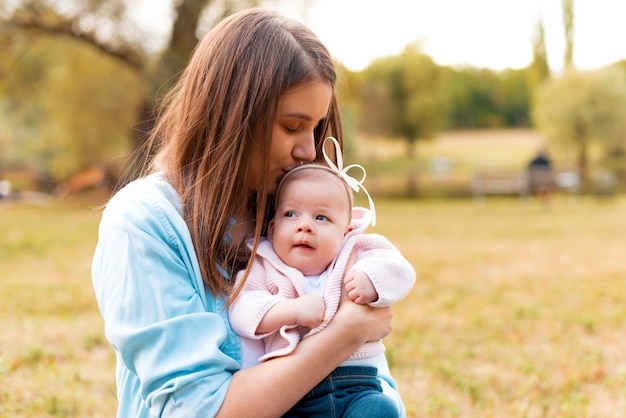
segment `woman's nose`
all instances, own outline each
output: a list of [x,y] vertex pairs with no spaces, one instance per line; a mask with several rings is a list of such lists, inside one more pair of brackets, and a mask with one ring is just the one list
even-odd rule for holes
[[310,162],[315,160],[316,155],[315,144],[315,140],[313,131],[309,132],[311,133],[306,133],[296,144],[292,152],[292,157],[296,160],[304,162]]

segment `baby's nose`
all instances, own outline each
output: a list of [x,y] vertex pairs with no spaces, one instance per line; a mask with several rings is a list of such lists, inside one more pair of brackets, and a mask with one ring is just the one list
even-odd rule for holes
[[301,218],[303,219],[299,222],[297,230],[299,232],[307,232],[309,233],[313,231],[313,228],[311,222],[310,223],[307,219]]

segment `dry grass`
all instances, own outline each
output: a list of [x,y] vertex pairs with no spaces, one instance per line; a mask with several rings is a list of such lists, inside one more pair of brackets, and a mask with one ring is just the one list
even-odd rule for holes
[[[626,264],[623,232],[626,228],[626,200],[602,201],[584,199],[573,203],[562,198],[546,209],[531,201],[488,199],[482,206],[467,201],[445,202],[378,201],[379,223],[375,231],[391,237],[416,267],[420,277],[410,296],[395,307],[394,333],[387,340],[389,358],[411,417],[626,417],[626,356],[625,352],[626,316],[622,303],[626,298]],[[89,266],[98,217],[90,209],[0,207],[1,254],[0,267],[2,296],[0,338],[0,417],[109,417],[114,415],[115,397],[112,353],[104,339],[101,322],[90,287]]]
[[[373,231],[388,236],[417,268],[419,278],[412,293],[395,307],[394,331],[387,340],[389,360],[411,417],[586,417],[611,418],[626,417],[626,315],[625,198],[603,200],[584,198],[574,202],[560,196],[547,209],[530,200],[488,198],[482,205],[465,200],[396,201],[377,199],[378,224]],[[89,269],[99,215],[85,205],[56,204],[46,208],[0,205],[0,409],[0,417],[112,417],[115,413],[114,357],[103,333],[103,325],[92,293]]]
[[[420,277],[412,293],[396,307],[395,329],[387,342],[389,359],[412,417],[626,417],[626,338],[626,312],[623,305],[626,295],[626,263],[623,233],[626,228],[626,201],[583,200],[573,204],[567,200],[556,201],[550,208],[543,208],[533,201],[492,200],[480,206],[465,202],[396,203],[379,205],[381,230],[392,238],[417,268]],[[398,219],[405,219],[405,226],[399,225]]]
[[[416,148],[417,156],[423,159],[427,159],[434,156],[444,156],[449,157],[455,170],[480,167],[517,168],[524,166],[543,144],[543,136],[532,130],[518,129],[520,130],[484,130],[443,132],[433,141],[418,142]],[[406,143],[400,140],[392,141],[380,138],[361,137],[359,141],[358,159],[365,162],[369,161],[388,160],[406,153]]]
[[[403,141],[363,136],[358,138],[359,149],[355,155],[349,155],[347,163],[359,162],[368,169],[367,188],[376,196],[396,197],[406,195],[408,175],[409,172],[417,183],[420,197],[471,197],[471,180],[474,173],[480,170],[513,171],[523,170],[538,150],[542,148],[543,139],[540,134],[530,130],[492,130],[445,132],[432,141],[417,142],[413,159],[407,159],[407,144]],[[446,158],[450,168],[444,173],[436,173],[431,165],[434,158]],[[557,169],[569,167],[559,159],[555,157]]]
[[39,207],[0,204],[0,292],[2,299],[0,306],[0,417],[115,417],[114,355],[104,338],[102,321],[97,309],[90,278],[90,262],[95,244],[98,214],[89,209],[66,206]]

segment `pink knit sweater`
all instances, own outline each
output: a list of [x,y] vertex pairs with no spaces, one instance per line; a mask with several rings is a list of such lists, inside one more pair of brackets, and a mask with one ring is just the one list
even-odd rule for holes
[[[306,333],[302,339],[314,334],[325,328],[337,310],[342,290],[345,267],[352,252],[356,254],[356,263],[350,268],[365,272],[372,282],[379,296],[378,300],[369,305],[377,307],[389,306],[405,297],[412,288],[416,276],[414,268],[388,240],[380,235],[363,233],[369,222],[369,211],[364,208],[354,208],[353,213],[354,230],[346,235],[339,253],[329,267],[324,296],[326,312],[324,321],[320,325]],[[251,272],[242,291],[232,305],[229,314],[232,327],[242,338],[263,339],[266,354],[258,360],[264,361],[273,357],[291,354],[301,337],[297,326],[284,326],[275,332],[257,335],[256,330],[261,320],[268,310],[280,301],[305,295],[305,278],[299,271],[283,263],[277,255],[269,241],[263,240],[259,246]],[[349,358],[356,359],[374,356],[384,351],[383,341],[366,343]],[[241,272],[237,278],[238,282],[242,276]]]

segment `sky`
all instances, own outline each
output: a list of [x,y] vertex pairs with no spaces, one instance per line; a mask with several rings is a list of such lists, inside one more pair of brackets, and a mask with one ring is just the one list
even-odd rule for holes
[[[565,44],[561,4],[562,0],[268,0],[267,6],[306,24],[319,36],[334,57],[351,70],[360,71],[377,58],[399,54],[410,43],[419,42],[423,51],[441,65],[479,67],[500,71],[507,68],[525,68],[532,61],[532,43],[539,20],[543,21],[549,65],[554,74],[559,74],[563,68]],[[574,35],[574,65],[581,70],[594,69],[626,59],[626,0],[574,0],[575,8]],[[143,0],[137,3],[140,24],[155,26],[155,22],[163,22],[163,17],[167,18],[171,0]],[[158,41],[160,33],[155,33],[154,43]]]
[[[539,20],[543,21],[549,65],[554,73],[562,72],[565,46],[561,0],[304,0],[304,5],[296,0],[287,0],[274,7],[285,14],[304,22],[316,33],[329,49],[332,55],[350,69],[356,71],[362,70],[376,58],[398,54],[410,43],[419,41],[423,51],[441,65],[462,66],[466,65],[497,70],[527,67],[532,59],[532,41]],[[626,0],[574,0],[575,8],[574,35],[574,65],[580,69],[593,69],[626,59]]]

